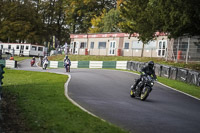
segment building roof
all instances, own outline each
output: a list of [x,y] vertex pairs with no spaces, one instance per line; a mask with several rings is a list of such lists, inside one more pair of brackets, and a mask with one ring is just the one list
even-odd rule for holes
[[[117,37],[129,37],[129,34],[127,33],[90,33],[86,34],[70,34],[70,38],[102,38]],[[166,35],[165,33],[157,32],[154,34],[157,36],[166,36]],[[138,33],[134,33],[130,36],[133,37],[138,37],[139,35]]]
[[27,45],[40,46],[44,47],[45,46],[34,44],[27,43],[29,44],[25,43],[1,43],[0,41],[0,44],[4,44],[17,45]]

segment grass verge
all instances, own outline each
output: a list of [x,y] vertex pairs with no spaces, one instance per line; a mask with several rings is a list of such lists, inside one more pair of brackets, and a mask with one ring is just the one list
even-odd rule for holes
[[67,100],[67,99],[64,95],[64,84],[67,80],[69,78],[65,75],[54,74],[48,73],[35,72],[12,70],[6,69],[5,71],[3,82],[4,82],[3,89],[2,112],[4,120],[3,127],[4,132],[16,132],[25,133],[29,132],[34,133],[52,133],[50,132],[57,133],[94,133],[92,132],[99,133],[97,132],[106,133],[115,133],[126,132],[121,129],[117,127],[92,116],[85,112],[84,112]]
[[26,57],[14,56],[14,60],[17,61],[21,61],[27,59],[31,59],[33,57]]

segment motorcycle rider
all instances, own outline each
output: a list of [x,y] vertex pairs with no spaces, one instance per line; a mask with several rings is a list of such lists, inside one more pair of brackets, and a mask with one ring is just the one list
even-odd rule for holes
[[[64,62],[65,69],[66,68],[69,66],[69,73],[70,71],[71,62],[70,60],[67,55],[64,59],[63,63]],[[67,70],[66,71],[67,73]]]
[[43,70],[45,67],[45,61],[48,62],[48,60],[47,56],[45,56],[42,61],[43,66]]
[[149,61],[148,64],[148,65],[141,69],[141,73],[140,78],[136,80],[134,85],[131,89],[131,93],[133,93],[132,89],[133,90],[137,88],[136,87],[141,80],[143,76],[148,75],[153,76],[154,79],[157,80],[157,75],[156,77],[155,72],[153,66],[154,68],[154,62],[153,61]]
[[36,60],[34,56],[31,61],[31,65],[32,67],[35,63],[35,59]]

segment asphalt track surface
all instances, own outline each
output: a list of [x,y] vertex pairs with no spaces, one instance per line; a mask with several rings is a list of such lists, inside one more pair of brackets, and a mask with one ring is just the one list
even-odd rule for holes
[[[138,78],[138,75],[126,72],[120,71],[111,70],[95,69],[71,69],[70,76],[71,74],[71,79],[68,85],[68,96],[81,106],[90,112],[101,118],[105,120],[129,131],[135,133],[200,133],[200,100],[191,97],[161,85],[157,83],[154,85],[153,90],[145,102],[138,99],[132,98],[129,96],[130,88],[135,78]],[[30,60],[21,61],[18,69],[22,70],[26,70],[48,72],[58,72],[66,74],[64,69],[53,69],[43,70],[37,67],[30,67]]]

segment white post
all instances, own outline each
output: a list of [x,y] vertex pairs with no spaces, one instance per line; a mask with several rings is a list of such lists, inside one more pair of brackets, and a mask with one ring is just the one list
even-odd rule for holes
[[186,64],[188,64],[188,58],[190,45],[190,37],[188,37],[188,46],[186,56]]
[[177,51],[176,60],[176,64],[177,62],[178,55],[179,47],[179,38],[178,36],[178,42]]

